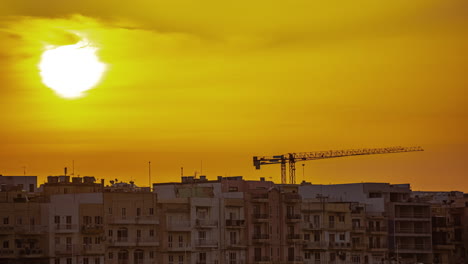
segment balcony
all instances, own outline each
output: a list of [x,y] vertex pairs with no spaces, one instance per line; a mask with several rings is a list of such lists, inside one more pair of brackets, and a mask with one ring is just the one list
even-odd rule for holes
[[323,226],[319,223],[305,222],[303,222],[302,225],[302,229],[309,230],[320,230],[322,227]]
[[14,226],[12,225],[0,225],[0,235],[14,234],[12,233],[16,232],[14,230]]
[[14,258],[15,256],[15,251],[12,249],[0,249],[0,258]]
[[257,264],[270,264],[271,262],[270,263],[270,258],[269,256],[265,256],[259,257],[256,256],[254,259],[254,263]]
[[54,227],[54,231],[57,233],[75,233],[79,232],[78,225],[66,224],[55,224]]
[[199,239],[195,242],[196,247],[217,247],[218,245],[217,241],[213,240]]
[[406,228],[402,227],[398,227],[396,230],[397,235],[401,235],[422,236],[427,236],[431,235],[429,228],[410,228],[412,227]]
[[111,246],[118,247],[125,247],[134,246],[136,245],[136,241],[131,241],[127,238],[129,237],[117,237],[117,239],[111,239],[109,242]]
[[44,253],[42,249],[19,249],[18,252],[19,258],[34,258],[43,257],[44,255]]
[[228,245],[227,247],[231,249],[243,249],[247,247],[248,246],[241,243],[243,242],[239,241],[230,241],[227,243]]
[[288,214],[286,217],[287,222],[300,222],[302,218],[300,214]]
[[182,220],[184,221],[179,221],[167,222],[167,230],[170,231],[191,231],[191,225],[189,220]]
[[96,225],[89,224],[85,225],[82,225],[81,228],[81,232],[84,234],[99,234],[104,232],[104,230],[103,225]]
[[245,227],[245,220],[238,220],[226,219],[226,227],[229,228],[241,228]]
[[354,250],[365,250],[367,249],[367,245],[363,243],[352,243],[351,248]]
[[265,243],[269,242],[269,234],[254,234],[252,237],[254,243]]
[[366,231],[366,227],[362,226],[353,225],[352,228],[352,232],[357,233],[362,233]]
[[351,244],[348,242],[329,242],[329,248],[332,249],[347,249],[351,248]]
[[84,254],[88,254],[92,255],[97,254],[104,254],[105,251],[104,246],[103,244],[86,244],[82,246],[82,253]]
[[15,229],[15,233],[19,234],[30,235],[39,235],[44,234],[48,232],[48,228],[47,226],[37,225],[26,225],[22,226],[18,225],[19,226],[15,226],[14,231]]
[[159,241],[158,239],[154,237],[150,237],[142,238],[141,237],[136,239],[137,246],[159,246]]
[[136,216],[132,217],[128,216],[107,216],[106,219],[108,224],[142,224],[140,225],[149,224],[147,225],[159,224],[159,219],[157,216],[153,215],[149,215],[147,216]]
[[267,214],[253,214],[252,217],[255,223],[256,222],[268,222],[269,220],[269,215]]
[[301,243],[302,241],[302,236],[299,234],[288,234],[287,237],[287,241],[290,243]]
[[287,193],[289,194],[285,194],[284,197],[285,202],[290,203],[299,203],[301,200],[301,196],[299,194],[293,193]]
[[269,202],[268,198],[268,194],[266,193],[262,193],[264,194],[252,194],[251,197],[252,202],[263,203],[267,203]]
[[70,244],[61,244],[59,245],[55,245],[55,254],[60,255],[68,255],[75,254],[79,253],[80,249],[75,246],[73,246]]
[[176,246],[179,244],[175,243],[177,244],[168,245],[167,250],[167,251],[174,252],[187,252],[192,250],[192,247],[190,245],[186,245]]
[[431,244],[397,244],[398,250],[403,253],[413,251],[429,251],[429,253],[432,249]]
[[294,256],[292,257],[288,257],[287,262],[287,264],[303,264],[303,258],[300,256]]
[[410,212],[397,212],[395,218],[430,218],[430,214],[428,213]]
[[217,227],[218,222],[214,220],[200,219],[196,219],[195,224],[196,227],[199,228],[213,228]]
[[322,241],[316,241],[312,242],[306,241],[304,245],[304,249],[309,250],[322,249],[326,249],[328,248],[328,244],[326,242]]
[[367,227],[366,231],[370,233],[377,234],[387,234],[387,227],[385,226],[382,226],[378,227]]

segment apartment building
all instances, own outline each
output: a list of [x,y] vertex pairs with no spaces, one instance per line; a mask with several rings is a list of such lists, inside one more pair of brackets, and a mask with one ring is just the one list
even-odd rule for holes
[[49,247],[47,242],[49,241],[48,225],[46,221],[47,217],[46,211],[43,204],[31,200],[28,194],[23,191],[21,186],[17,190],[5,191],[0,192],[0,263],[16,264],[17,263],[32,263],[45,264],[49,262]]
[[153,188],[136,186],[133,182],[127,183],[112,181],[106,187],[103,182],[97,183],[94,177],[51,176],[38,192],[27,192],[23,187],[10,185],[0,192],[0,263],[101,264],[269,264],[370,263],[451,263],[465,263],[467,253],[468,197],[459,192],[441,194],[412,192],[409,185],[392,185],[384,183],[371,183],[324,185],[280,185],[266,180],[249,181],[239,177],[219,177],[215,180],[209,180],[205,177],[183,177],[181,182],[153,184]]

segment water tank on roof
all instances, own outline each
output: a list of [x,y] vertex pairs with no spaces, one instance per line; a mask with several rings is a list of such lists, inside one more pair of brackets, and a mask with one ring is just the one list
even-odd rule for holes
[[48,176],[47,179],[48,179],[48,183],[58,183],[58,177],[56,176]]
[[70,181],[70,176],[59,176],[59,182],[64,183],[69,183]]
[[94,178],[96,177],[90,176],[84,176],[83,178],[83,182],[86,183],[94,183],[96,179]]

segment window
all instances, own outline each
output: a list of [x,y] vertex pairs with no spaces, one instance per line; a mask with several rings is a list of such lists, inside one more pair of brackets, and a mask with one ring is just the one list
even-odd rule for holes
[[340,240],[344,241],[345,239],[345,235],[346,234],[343,233],[339,234],[339,240]]
[[29,192],[34,192],[34,184],[29,184]]
[[261,256],[261,248],[254,248],[254,260],[257,261],[261,261],[262,257]]
[[72,216],[66,216],[66,219],[67,229],[71,229],[72,220]]
[[112,214],[112,208],[110,206],[108,209],[108,214]]
[[179,260],[179,264],[183,264],[184,262],[184,256],[183,255],[179,255],[178,260]]
[[304,240],[309,241],[310,241],[310,234],[304,234]]
[[238,191],[238,187],[229,187],[228,191],[231,192],[237,192]]
[[9,217],[4,217],[3,220],[3,224],[8,225],[9,223]]
[[199,262],[204,263],[206,262],[206,254],[205,252],[201,252],[200,254],[199,252]]
[[55,245],[59,245],[60,243],[60,237],[55,237]]
[[152,259],[154,258],[154,251],[150,251],[149,254],[149,258]]
[[168,258],[168,262],[169,264],[173,264],[174,258],[174,256],[173,255],[169,255]]
[[100,216],[95,216],[95,224],[99,224],[97,225],[103,224],[102,217]]
[[83,257],[83,264],[89,264],[89,260],[86,256],[84,259]]
[[341,222],[345,222],[345,216],[344,215],[340,215],[339,217],[339,221]]
[[66,260],[66,264],[72,264],[72,258],[67,258]]
[[315,242],[319,242],[320,240],[320,231],[315,231],[314,234],[314,240]]
[[335,243],[335,234],[329,234],[329,241],[333,243],[334,241]]
[[149,230],[149,235],[150,237],[154,237],[154,230],[152,229]]
[[92,220],[92,217],[90,216],[83,216],[83,222],[86,226],[87,225],[91,224]]
[[330,253],[329,258],[330,256],[330,261],[336,261],[336,257],[335,253]]
[[154,208],[149,208],[149,215],[154,215]]
[[319,226],[320,224],[320,216],[318,215],[314,215],[313,220],[313,222],[315,226]]
[[352,258],[352,263],[360,263],[361,261],[360,260],[360,256],[358,255],[352,255],[351,260]]
[[137,230],[136,235],[137,233],[137,238],[141,238],[141,230]]
[[9,241],[7,240],[5,241],[3,241],[3,248],[8,249],[9,247]]
[[119,230],[117,232],[117,240],[119,241],[126,242],[128,237],[128,229],[126,228],[119,228]]
[[108,259],[113,259],[113,254],[114,253],[110,252],[108,254]]
[[230,232],[230,244],[233,245],[237,244],[237,233],[235,232]]
[[30,225],[35,225],[35,219],[36,218],[32,217],[30,219]]
[[321,256],[319,255],[321,254],[317,252],[317,253],[314,254],[314,257],[316,262],[320,262]]
[[304,259],[309,260],[311,257],[311,253],[309,251],[305,251],[307,252],[304,252]]
[[136,211],[136,216],[140,216],[141,214],[141,208],[137,208]]
[[172,247],[173,243],[172,245],[173,239],[172,235],[169,235],[168,238],[168,247],[171,248],[172,248]]
[[179,235],[178,238],[178,247],[183,247],[183,241],[184,239],[182,235]]
[[110,229],[108,231],[108,236],[111,237],[113,236],[113,231],[114,230]]
[[56,264],[60,264],[60,258],[56,258],[54,262]]
[[22,217],[17,217],[16,220],[16,224],[18,225],[22,225],[23,224]]
[[380,198],[382,197],[382,193],[374,192],[370,192],[369,194],[369,198]]
[[123,219],[124,218],[126,217],[126,208],[122,208],[121,211]]
[[101,237],[95,237],[95,244],[100,244],[101,242]]
[[229,264],[237,264],[236,257],[237,259],[237,256],[235,252],[230,252],[229,255]]
[[94,260],[94,264],[100,264],[100,258],[98,257],[97,256]]
[[201,240],[205,240],[206,238],[206,231],[199,231],[198,234],[198,238]]

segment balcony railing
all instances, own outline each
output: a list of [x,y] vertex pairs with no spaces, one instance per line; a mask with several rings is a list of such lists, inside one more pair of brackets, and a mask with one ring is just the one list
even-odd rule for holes
[[237,220],[227,219],[226,222],[226,226],[231,227],[237,227],[244,226],[245,224],[245,220]]
[[82,233],[89,234],[98,234],[104,232],[104,228],[103,225],[89,224],[84,224],[86,225],[82,225],[81,230]]
[[348,242],[329,242],[329,248],[350,248],[351,246],[352,245]]
[[254,259],[255,262],[268,262],[270,261],[270,257],[268,256],[255,256]]
[[59,245],[55,245],[55,253],[58,254],[66,254],[68,255],[74,253],[79,253],[81,249],[74,245],[68,244],[61,244]]
[[44,251],[41,249],[31,249],[27,248],[29,249],[20,249],[19,248],[18,253],[20,257],[36,257],[44,255]]
[[167,228],[171,230],[185,230],[190,229],[191,226],[190,221],[186,220],[180,221],[181,220],[177,221],[167,222]]
[[196,219],[196,226],[201,227],[216,227],[218,222],[214,220],[200,219]]
[[367,231],[370,232],[387,232],[387,227],[385,226],[375,227],[376,226],[372,227],[367,227]]
[[302,197],[298,194],[292,193],[287,193],[289,194],[285,194],[284,197],[287,202],[299,202],[301,198]]
[[37,225],[16,225],[14,229],[16,233],[31,234],[40,234],[48,232],[48,228],[47,226]]
[[268,201],[268,195],[267,193],[264,193],[260,194],[252,194],[251,197],[252,200],[264,200]]
[[138,245],[146,245],[150,246],[151,245],[158,246],[159,244],[159,240],[155,237],[137,237],[136,241]]
[[410,212],[397,212],[396,214],[396,218],[430,218],[430,214],[428,213]]
[[312,242],[306,242],[304,245],[305,248],[308,249],[321,249],[328,248],[328,243],[323,241],[314,241]]
[[216,247],[218,245],[217,241],[213,240],[199,239],[197,240],[196,241],[196,246],[199,247]]
[[99,253],[103,254],[104,252],[104,245],[102,244],[84,244],[82,247],[83,253],[86,254],[95,254]]
[[252,215],[255,220],[267,220],[269,218],[268,214],[254,214]]
[[431,249],[431,245],[429,244],[397,244],[398,249],[400,249],[405,250],[403,249],[410,250],[429,250]]
[[398,233],[407,233],[424,234],[430,234],[430,232],[429,228],[414,228],[408,227],[410,228],[399,227],[401,228],[397,228],[396,231]]
[[55,224],[54,226],[55,232],[78,232],[78,225],[72,224]]
[[304,222],[302,224],[302,228],[305,229],[312,229],[314,230],[323,228],[321,227],[323,226],[319,223],[305,222]]
[[297,240],[302,239],[302,236],[299,234],[288,234],[287,237],[288,240]]
[[255,240],[260,240],[269,239],[269,234],[255,234],[251,237]]
[[299,220],[297,221],[301,220],[301,215],[299,214],[287,214],[286,218],[289,220]]

